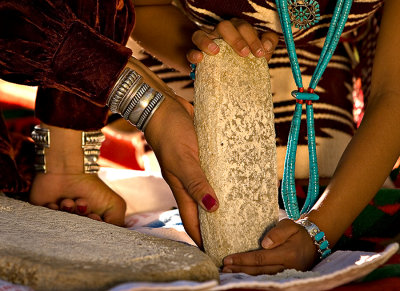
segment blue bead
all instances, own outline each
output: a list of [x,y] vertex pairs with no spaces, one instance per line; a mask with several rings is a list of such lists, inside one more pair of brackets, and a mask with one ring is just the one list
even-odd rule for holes
[[332,250],[328,249],[324,251],[321,256],[322,259],[326,258],[330,253],[331,255],[331,251]]
[[317,233],[314,238],[315,238],[316,241],[320,241],[325,235],[324,232],[320,231],[322,232]]
[[329,242],[326,240],[322,242],[319,246],[320,249],[322,250],[326,249],[329,245]]
[[195,80],[195,72],[190,72],[190,78],[193,80]]
[[295,90],[291,92],[291,95],[297,99],[302,100],[309,100],[314,101],[319,100],[319,96],[318,95],[314,93],[304,92],[300,92],[297,90]]

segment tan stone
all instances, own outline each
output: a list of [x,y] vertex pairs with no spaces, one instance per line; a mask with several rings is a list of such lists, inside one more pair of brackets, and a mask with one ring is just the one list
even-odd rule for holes
[[133,231],[83,217],[32,205],[5,197],[0,197],[0,279],[29,286],[37,290],[104,290],[123,282],[134,281],[164,281],[187,280],[205,281],[218,278],[218,270],[207,256],[195,247],[169,240],[152,237]]
[[273,108],[267,60],[251,56],[245,58],[238,56],[231,47],[221,40],[217,40],[221,51],[215,56],[204,56],[204,60],[199,64],[196,70],[195,93],[195,126],[198,137],[201,165],[220,202],[220,207],[216,212],[210,213],[200,209],[200,221],[202,237],[206,253],[210,255],[216,265],[220,266],[224,257],[229,254],[257,249],[264,232],[275,225],[278,219],[278,203],[276,161],[276,150]]

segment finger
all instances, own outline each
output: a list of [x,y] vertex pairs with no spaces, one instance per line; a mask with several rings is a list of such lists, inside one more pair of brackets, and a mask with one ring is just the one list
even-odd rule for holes
[[246,41],[239,32],[236,28],[231,21],[221,21],[216,27],[216,29],[219,34],[225,41],[227,43],[234,49],[237,54],[243,57],[245,57],[250,53],[250,49]]
[[193,64],[197,64],[201,62],[203,59],[203,53],[197,50],[192,49],[192,50],[189,51],[186,56],[188,61]]
[[264,48],[265,52],[265,58],[269,61],[278,43],[278,41],[279,39],[277,34],[273,32],[265,32],[267,33],[263,33],[261,37],[261,42]]
[[192,42],[202,51],[209,55],[214,55],[218,53],[220,49],[219,48],[217,44],[212,40],[216,38],[211,35],[201,30],[198,30],[192,34]]
[[60,210],[67,212],[72,213],[75,211],[75,201],[71,199],[63,199],[60,203]]
[[247,45],[249,46],[252,53],[255,57],[264,57],[265,55],[265,50],[260,39],[259,40],[258,34],[254,27],[247,22],[243,20],[239,19],[232,19],[231,21],[245,41],[246,41]]
[[114,202],[113,207],[105,211],[102,216],[104,222],[110,223],[119,226],[123,226],[125,225],[125,221],[126,205],[123,200],[121,201],[119,200]]
[[99,221],[103,221],[102,219],[98,214],[94,213],[89,213],[87,216],[87,217],[92,219],[95,220]]
[[200,231],[200,227],[198,217],[198,206],[195,200],[191,198],[185,190],[182,184],[175,176],[164,174],[164,177],[170,186],[176,200],[179,210],[181,219],[184,226],[185,230],[195,243],[200,247],[202,246]]
[[54,203],[46,203],[48,204],[44,205],[46,207],[53,210],[59,210],[59,208],[58,204]]
[[218,205],[218,200],[215,193],[204,174],[200,167],[199,160],[189,160],[187,164],[182,166],[179,178],[188,194],[204,209],[209,212],[217,211]]
[[265,236],[262,241],[261,244],[264,249],[271,249],[276,247],[282,244],[288,240],[288,239],[299,231],[299,226],[291,220],[289,219],[283,219],[278,223],[276,227],[272,228]]
[[280,265],[284,263],[285,257],[285,249],[281,248],[282,249],[266,250],[262,249],[248,252],[233,254],[226,257],[223,259],[224,266],[234,265],[239,266],[255,266],[276,265]]
[[86,215],[91,212],[89,208],[88,203],[86,200],[87,199],[79,198],[75,200],[76,207],[75,209],[75,213],[81,215]]
[[227,273],[241,273],[239,272],[245,273],[251,275],[272,274],[275,274],[284,270],[284,266],[280,265],[257,266],[240,266],[230,265],[232,266],[227,266],[223,268],[222,272]]

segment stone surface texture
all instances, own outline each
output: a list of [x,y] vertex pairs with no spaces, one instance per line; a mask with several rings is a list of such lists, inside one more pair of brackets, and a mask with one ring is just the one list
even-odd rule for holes
[[0,195],[0,279],[29,286],[36,290],[105,290],[123,282],[134,281],[160,281],[191,280],[204,281],[219,278],[218,270],[208,256],[195,247],[169,240],[152,237],[130,230],[75,215],[36,206]]
[[209,213],[200,208],[199,212],[201,231],[205,250],[217,266],[221,266],[223,259],[226,255],[260,248],[260,240],[265,232],[278,222],[278,200],[276,164],[276,150],[273,108],[268,67],[265,58],[256,58],[251,55],[246,58],[238,56],[231,47],[221,40],[217,40],[221,51],[215,56],[204,55],[204,60],[197,66],[195,85],[195,126],[198,137],[201,165],[211,185],[216,192],[220,205],[217,211]]

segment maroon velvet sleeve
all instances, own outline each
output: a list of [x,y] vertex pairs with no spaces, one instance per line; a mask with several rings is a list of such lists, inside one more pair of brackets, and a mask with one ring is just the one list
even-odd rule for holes
[[[76,129],[85,131],[99,129],[104,126],[107,118],[108,110],[101,106],[95,106],[90,102],[83,100],[77,95],[53,89],[39,88],[36,101],[36,116],[45,123],[61,127]],[[77,17],[108,38],[122,44],[126,43],[133,28],[134,20],[134,10],[131,1],[115,0],[117,1],[107,0],[103,1],[89,0],[84,1],[80,0],[67,0],[68,4]],[[103,61],[103,68],[93,72],[93,86],[99,86],[95,83],[101,83],[108,82],[103,78],[107,76],[101,72],[112,71],[112,66],[119,63],[118,60],[114,60],[115,56],[113,54]],[[73,74],[80,71],[88,72],[84,69],[76,70],[80,66],[86,66],[85,59],[81,60],[77,59],[77,64],[72,63],[65,66],[65,62],[61,63],[60,70],[70,67]],[[73,47],[67,48],[65,45],[67,56],[70,50],[74,50],[76,46],[72,43]],[[98,53],[89,48],[87,53]],[[99,47],[94,43],[92,43],[94,48]],[[100,93],[100,97],[105,96]]]
[[[99,119],[95,127],[99,128],[104,121],[106,113],[104,106],[106,102],[107,94],[131,55],[131,51],[123,45],[113,40],[117,38],[121,42],[126,42],[133,27],[133,7],[129,0],[122,4],[122,15],[116,16],[118,0],[71,0],[71,6],[75,5],[76,11],[73,11],[66,1],[56,0],[25,0],[13,1],[5,0],[0,2],[0,75],[3,79],[21,84],[36,85],[68,92],[73,94],[57,93],[53,90],[45,94],[44,100],[38,102],[38,117],[44,121],[48,120],[51,124],[65,127],[63,123],[75,116],[80,121],[70,127],[84,130],[92,128],[96,121],[90,121],[85,125],[88,118]],[[80,107],[81,111],[65,112],[68,103],[76,104],[69,107]],[[100,15],[100,8],[106,8],[111,15],[104,11],[108,18],[104,20]],[[79,13],[83,20],[93,22],[91,27],[73,12]],[[106,32],[112,39],[105,36],[99,32]],[[89,102],[79,101],[83,98]],[[117,28],[118,33],[112,28]]]

